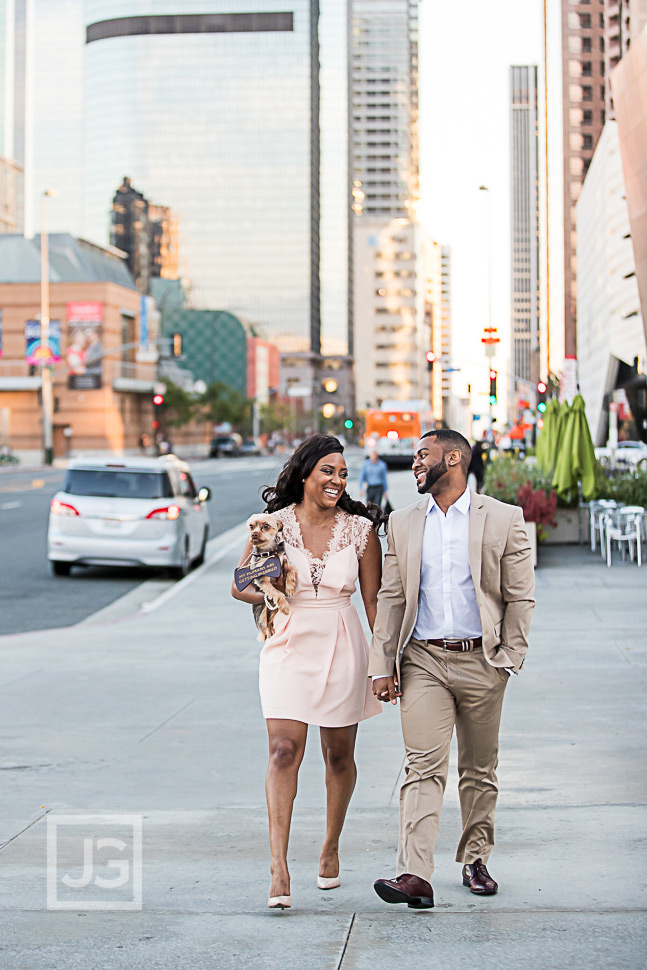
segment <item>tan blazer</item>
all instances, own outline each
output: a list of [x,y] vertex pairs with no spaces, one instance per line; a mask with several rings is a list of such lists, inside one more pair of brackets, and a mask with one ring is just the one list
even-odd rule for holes
[[[490,665],[520,670],[528,647],[528,635],[534,603],[534,571],[530,547],[521,509],[472,491],[469,518],[469,560],[481,619],[484,654]],[[369,658],[369,676],[392,676],[395,667],[399,679],[401,658],[414,629],[417,615],[424,525],[429,499],[425,495],[418,503],[390,514],[388,530],[388,543]]]

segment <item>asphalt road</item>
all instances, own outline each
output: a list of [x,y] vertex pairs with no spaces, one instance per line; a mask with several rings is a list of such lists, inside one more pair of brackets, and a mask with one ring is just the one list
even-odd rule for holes
[[[70,577],[53,577],[46,556],[46,539],[50,499],[63,482],[64,470],[11,470],[0,472],[0,635],[69,626],[83,621],[96,612],[110,605],[142,583],[159,576],[154,570],[141,568],[89,567],[73,569]],[[285,456],[277,458],[259,457],[195,461],[191,463],[196,484],[210,486],[213,496],[209,506],[211,539],[241,522],[261,507],[260,492],[263,486],[275,480]],[[359,450],[352,450],[347,457],[352,481],[356,481],[361,458]]]
[[[50,499],[63,481],[64,472],[56,470],[5,471],[0,476],[0,635],[76,624],[130,591],[139,584],[158,575],[151,569],[119,569],[112,567],[91,567],[74,569],[70,577],[53,577],[46,556],[46,537]],[[259,489],[276,477],[277,459],[251,458],[197,461],[191,464],[197,484],[210,486],[213,495],[209,507],[211,539],[245,519],[260,506]]]

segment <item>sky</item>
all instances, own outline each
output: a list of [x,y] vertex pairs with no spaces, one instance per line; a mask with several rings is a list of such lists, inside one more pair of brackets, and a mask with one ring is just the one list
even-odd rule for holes
[[[468,382],[482,395],[480,404],[473,398],[474,412],[486,408],[487,368],[481,337],[488,318],[487,204],[490,197],[492,225],[492,289],[493,323],[502,339],[495,366],[499,374],[499,400],[504,399],[510,340],[509,110],[508,105],[509,67],[513,64],[538,64],[540,89],[543,93],[543,0],[497,0],[496,4],[477,0],[420,0],[420,41],[421,219],[427,231],[440,242],[453,246],[453,365],[462,369],[453,375],[454,393],[465,395]],[[549,0],[549,114],[551,205],[551,342],[558,351],[563,318],[561,288],[561,100],[560,1]],[[561,359],[551,353],[553,369],[559,369]],[[540,170],[542,166],[543,128],[540,132]],[[481,184],[488,187],[489,193],[478,191]]]

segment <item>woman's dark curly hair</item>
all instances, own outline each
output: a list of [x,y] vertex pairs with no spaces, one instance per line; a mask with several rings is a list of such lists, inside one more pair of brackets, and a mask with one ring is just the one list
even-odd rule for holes
[[[340,441],[335,436],[319,433],[306,438],[297,448],[285,464],[278,478],[275,486],[266,486],[262,492],[262,498],[266,505],[266,511],[272,513],[288,506],[293,503],[299,504],[303,500],[304,487],[303,483],[311,474],[320,460],[330,454],[336,453],[343,454],[344,449]],[[376,529],[387,520],[381,508],[371,503],[367,505],[350,497],[345,489],[337,503],[338,507],[351,514],[363,516],[371,521]]]

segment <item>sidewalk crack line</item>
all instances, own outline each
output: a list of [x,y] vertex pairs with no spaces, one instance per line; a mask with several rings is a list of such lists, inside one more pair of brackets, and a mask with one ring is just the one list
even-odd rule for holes
[[149,738],[153,734],[167,724],[175,717],[195,702],[195,698],[188,702],[179,709],[173,713],[141,738],[138,740],[141,742]]
[[343,946],[339,961],[337,965],[336,970],[341,970],[342,965],[344,960],[350,938],[356,917],[356,913],[354,912],[351,917],[346,937]]

